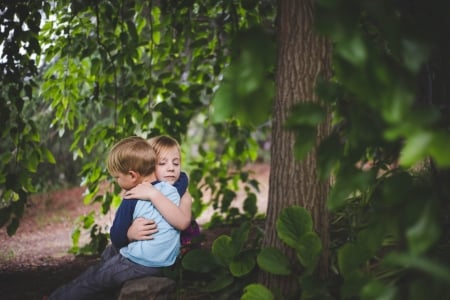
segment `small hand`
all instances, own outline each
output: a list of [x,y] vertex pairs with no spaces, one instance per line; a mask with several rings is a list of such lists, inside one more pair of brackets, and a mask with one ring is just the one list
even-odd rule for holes
[[140,183],[135,187],[127,191],[123,194],[124,199],[135,199],[146,200],[150,200],[152,193],[152,191],[153,193],[155,188],[149,183]]
[[127,236],[130,241],[139,240],[149,240],[153,239],[153,235],[158,231],[156,223],[152,220],[150,220],[143,218],[137,218],[128,229]]

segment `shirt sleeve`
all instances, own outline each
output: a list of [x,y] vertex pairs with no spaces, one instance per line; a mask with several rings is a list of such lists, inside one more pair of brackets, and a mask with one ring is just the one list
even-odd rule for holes
[[188,185],[188,178],[186,173],[185,172],[181,172],[179,179],[173,184],[174,188],[175,186],[181,198],[183,196],[187,189]]
[[122,200],[122,201],[118,208],[112,225],[110,231],[110,238],[113,245],[118,249],[128,245],[129,241],[128,242],[127,232],[133,221],[133,215],[136,204],[138,200],[134,199],[127,200]]

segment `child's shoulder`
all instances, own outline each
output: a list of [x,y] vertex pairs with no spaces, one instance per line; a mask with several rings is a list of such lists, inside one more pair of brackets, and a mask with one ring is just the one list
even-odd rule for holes
[[173,185],[169,183],[164,181],[161,181],[155,184],[154,185],[155,188],[162,192],[166,191],[173,192],[177,192],[177,189]]

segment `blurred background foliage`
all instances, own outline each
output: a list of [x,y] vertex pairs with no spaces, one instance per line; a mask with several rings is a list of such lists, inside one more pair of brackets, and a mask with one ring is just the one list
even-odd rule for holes
[[[16,105],[17,120],[25,124],[30,123],[30,130],[26,131],[19,127],[15,141],[2,140],[4,174],[8,174],[12,181],[2,179],[3,191],[0,225],[6,225],[11,235],[15,231],[29,193],[82,184],[87,187],[85,203],[101,202],[104,214],[121,200],[116,194],[108,192],[99,195],[101,184],[109,178],[103,164],[107,150],[119,138],[135,134],[148,137],[160,134],[169,134],[181,141],[183,152],[183,167],[191,176],[190,190],[195,200],[193,214],[197,217],[205,207],[213,205],[220,221],[228,214],[229,221],[241,215],[253,218],[256,213],[256,202],[249,206],[247,213],[238,209],[229,210],[234,193],[242,182],[252,198],[259,185],[241,169],[248,163],[267,159],[267,148],[259,147],[267,142],[270,129],[269,110],[265,105],[265,115],[258,118],[258,123],[245,124],[229,115],[219,121],[213,119],[212,98],[221,80],[238,74],[223,75],[223,70],[230,65],[230,53],[248,71],[245,80],[256,82],[250,90],[246,89],[236,96],[237,101],[248,98],[262,80],[269,78],[273,64],[273,47],[268,47],[266,51],[259,51],[273,34],[274,7],[269,1],[236,3],[227,1],[209,2],[149,1],[42,1],[31,7],[27,1],[4,3],[2,19],[4,38],[2,67],[7,71],[10,65],[19,68],[30,67],[28,73],[3,74],[2,104],[9,111]],[[23,140],[38,154],[13,157],[14,148],[22,150],[19,138]],[[202,191],[211,190],[211,203],[201,203]],[[15,49],[22,62],[12,57],[7,47]],[[251,69],[264,60],[264,64],[256,73]],[[270,104],[271,93],[260,99]],[[5,136],[14,132],[2,126]],[[7,120],[1,119],[8,126],[19,126]],[[26,78],[30,83],[24,86],[20,83]],[[28,33],[18,35],[18,28]],[[85,225],[93,225],[88,217]],[[7,168],[15,168],[14,174]],[[25,134],[34,135],[32,140]]]

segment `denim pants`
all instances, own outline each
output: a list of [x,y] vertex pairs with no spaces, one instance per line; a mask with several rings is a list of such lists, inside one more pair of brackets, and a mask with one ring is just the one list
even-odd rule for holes
[[49,296],[49,300],[65,299],[63,300],[102,299],[114,299],[117,294],[124,283],[129,280],[147,276],[160,276],[162,272],[162,268],[156,267],[148,267],[137,264],[129,260],[121,255],[114,246],[110,245],[103,252],[99,263],[93,266],[89,267],[86,271],[69,283],[60,287]]

